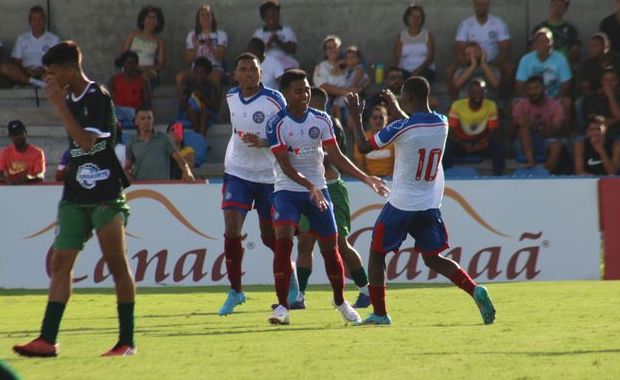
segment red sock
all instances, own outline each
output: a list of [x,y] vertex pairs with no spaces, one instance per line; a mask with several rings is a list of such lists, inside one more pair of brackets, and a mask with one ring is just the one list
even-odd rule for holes
[[227,275],[232,288],[238,292],[242,291],[241,279],[242,275],[242,260],[244,251],[241,244],[242,237],[238,237],[232,238],[225,235],[224,251],[225,251]]
[[344,268],[342,260],[337,247],[333,249],[325,252],[321,251],[325,263],[325,267],[333,292],[335,305],[341,305],[344,301]]
[[459,268],[453,272],[449,278],[454,284],[465,291],[469,294],[473,296],[474,289],[476,286],[476,284],[466,271],[461,268]]
[[384,284],[383,286],[369,285],[368,287],[372,305],[373,305],[373,313],[378,316],[384,316],[387,314],[385,301],[386,295],[386,287]]
[[276,247],[276,242],[275,238],[267,239],[263,238],[262,241],[264,245],[271,249],[273,253],[275,253]]
[[290,261],[293,243],[289,238],[281,238],[276,240],[275,245],[275,253],[273,263],[273,267],[276,292],[279,304],[287,308],[289,307],[287,298],[289,290],[291,273],[292,270]]

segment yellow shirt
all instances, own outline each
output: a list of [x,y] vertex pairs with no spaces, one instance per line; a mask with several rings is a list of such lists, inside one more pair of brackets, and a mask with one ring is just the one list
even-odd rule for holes
[[[354,146],[354,157],[356,161],[363,161],[362,168],[368,175],[383,176],[392,176],[393,172],[395,155],[394,145],[390,144],[382,149],[373,151],[366,154],[361,154],[357,148],[357,146]],[[366,131],[366,137],[369,138],[375,134],[370,131]]]
[[452,105],[449,114],[449,124],[451,131],[458,138],[462,140],[476,140],[487,137],[493,129],[499,127],[498,113],[496,104],[492,100],[484,99],[481,107],[477,110],[470,110],[468,98],[456,100]]

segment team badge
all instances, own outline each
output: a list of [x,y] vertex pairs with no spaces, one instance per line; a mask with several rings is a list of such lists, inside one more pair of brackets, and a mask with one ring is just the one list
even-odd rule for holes
[[308,134],[309,132],[309,136],[314,139],[318,138],[320,134],[320,131],[318,127],[314,126],[310,128]]
[[260,111],[256,111],[252,116],[254,122],[258,124],[262,123],[264,121],[265,117],[264,113]]
[[95,187],[97,181],[105,180],[110,177],[110,170],[106,169],[100,170],[98,166],[91,163],[86,164],[82,165],[78,168],[76,176],[76,180],[80,186],[86,189],[91,189]]

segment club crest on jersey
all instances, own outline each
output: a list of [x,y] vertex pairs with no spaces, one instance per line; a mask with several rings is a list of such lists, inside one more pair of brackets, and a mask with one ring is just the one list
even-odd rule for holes
[[264,113],[260,111],[256,111],[252,116],[253,121],[258,124],[262,123],[265,119],[265,115]]
[[311,138],[316,139],[319,137],[320,133],[320,131],[318,127],[314,126],[309,129],[308,133]]
[[110,177],[110,170],[108,169],[100,170],[98,166],[92,163],[87,163],[82,165],[77,169],[76,180],[80,186],[86,189],[91,189],[95,187],[97,181],[105,180]]

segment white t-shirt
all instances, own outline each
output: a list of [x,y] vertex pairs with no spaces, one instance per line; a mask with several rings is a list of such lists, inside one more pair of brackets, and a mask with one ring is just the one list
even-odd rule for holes
[[446,116],[435,112],[413,114],[410,118],[394,121],[373,136],[369,142],[374,149],[380,149],[391,143],[395,143],[395,163],[394,167],[392,191],[389,196],[388,201],[396,208],[406,211],[420,211],[440,207],[445,185],[444,174],[441,162],[448,133],[448,121]]
[[313,74],[313,82],[314,86],[319,87],[325,83],[339,87],[347,87],[347,76],[345,71],[334,67],[335,66],[326,59],[315,66]]
[[271,56],[266,56],[264,60],[261,63],[261,81],[265,87],[276,89],[280,88],[279,87],[279,83],[278,81],[282,74],[284,73],[285,69],[281,63],[277,60]]
[[[282,26],[277,31],[269,31],[264,28],[258,28],[254,33],[252,37],[262,39],[266,46],[273,35],[276,34],[282,42],[292,42],[297,43],[297,39],[293,30],[288,26]],[[271,56],[279,61],[285,69],[298,68],[299,64],[295,58],[281,50],[277,45],[274,44],[265,51],[266,56]]]
[[27,32],[20,35],[17,39],[12,52],[12,57],[21,60],[24,67],[42,67],[42,55],[50,48],[60,42],[59,37],[50,32],[46,31],[40,38],[35,38],[32,34],[32,32]]
[[[323,164],[325,153],[322,145],[337,144],[334,134],[331,119],[326,113],[313,109],[308,109],[300,119],[290,115],[285,108],[268,121],[266,132],[272,152],[287,151],[291,165],[317,188],[322,189],[326,188],[325,170]],[[300,192],[307,192],[308,190],[287,176],[276,161],[274,166],[276,175],[274,191],[286,190]]]
[[504,21],[498,17],[489,14],[487,20],[484,24],[480,25],[474,15],[462,21],[457,30],[456,37],[456,41],[463,42],[476,41],[487,53],[488,61],[492,62],[497,58],[499,51],[498,42],[509,40],[510,36],[508,27]]
[[273,184],[275,179],[273,170],[274,162],[274,157],[268,148],[261,148],[249,147],[241,140],[244,134],[256,134],[262,139],[267,139],[266,130],[266,122],[286,107],[285,100],[279,92],[261,85],[259,92],[250,98],[246,99],[242,98],[240,87],[232,88],[227,95],[227,99],[233,131],[227,147],[225,158],[225,173],[253,182]]
[[[428,30],[424,29],[416,36],[411,36],[407,29],[403,29],[400,34],[401,50],[401,56],[398,67],[409,72],[413,71],[422,65],[427,58],[428,54],[428,44],[429,34]],[[435,71],[434,61],[428,68]]]
[[[196,54],[196,58],[201,57],[205,57],[209,59],[214,67],[222,67],[222,62],[218,60],[215,55],[215,49],[209,49],[206,43],[202,44],[199,43]],[[208,38],[211,42],[211,46],[216,47],[227,47],[228,41],[227,33],[222,30],[218,30],[210,33]],[[195,50],[193,39],[195,34],[193,30],[188,33],[186,40],[186,50]],[[198,37],[199,40],[206,40],[207,36],[202,32]]]

